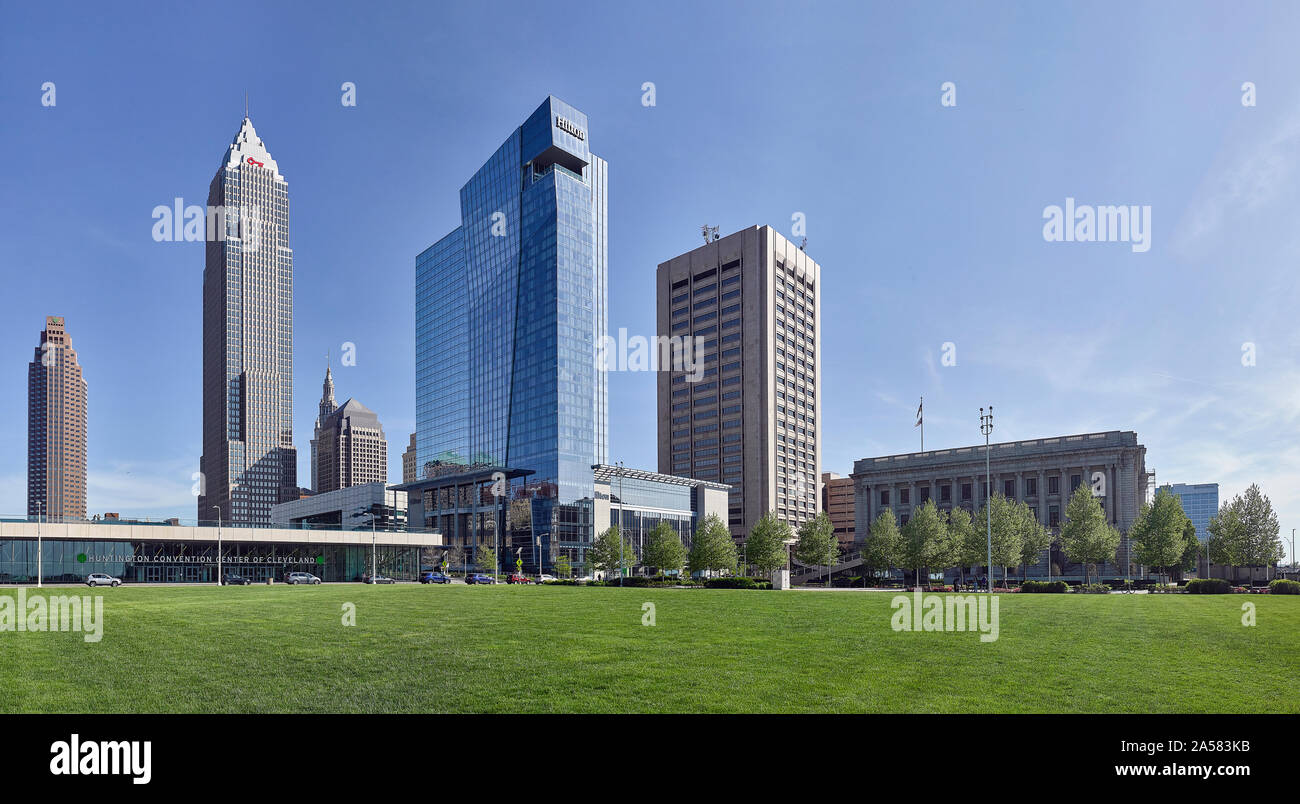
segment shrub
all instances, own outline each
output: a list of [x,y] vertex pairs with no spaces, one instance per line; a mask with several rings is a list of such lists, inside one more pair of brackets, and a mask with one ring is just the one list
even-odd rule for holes
[[1202,579],[1192,579],[1187,583],[1186,590],[1187,594],[1227,594],[1232,592],[1232,587],[1229,582],[1223,579],[1213,578],[1204,578]]
[[1020,591],[1026,593],[1063,593],[1068,592],[1069,587],[1064,581],[1053,581],[1051,582],[1027,580],[1020,586]]
[[746,577],[734,576],[709,579],[704,586],[711,589],[770,589],[772,584],[768,581],[764,581]]
[[1076,592],[1088,594],[1107,594],[1112,590],[1109,585],[1097,583],[1099,584],[1086,584],[1080,585],[1076,588]]
[[1300,595],[1300,582],[1287,579],[1277,579],[1270,582],[1268,588],[1270,594],[1281,594]]

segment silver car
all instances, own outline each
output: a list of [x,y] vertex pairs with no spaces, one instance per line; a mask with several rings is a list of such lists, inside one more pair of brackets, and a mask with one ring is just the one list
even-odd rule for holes
[[321,579],[309,573],[301,572],[292,572],[287,575],[286,580],[286,584],[311,584],[318,585],[321,583]]
[[91,587],[103,586],[118,587],[123,582],[119,579],[103,573],[92,573],[87,576],[86,580],[86,584]]

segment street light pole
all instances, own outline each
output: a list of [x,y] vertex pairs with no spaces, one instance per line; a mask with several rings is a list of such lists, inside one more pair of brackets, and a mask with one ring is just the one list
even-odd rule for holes
[[989,437],[993,429],[993,409],[990,404],[987,416],[983,412],[984,408],[980,407],[981,417],[981,431],[986,437],[986,476],[985,503],[987,518],[987,554],[988,592],[992,594],[991,534],[991,473]]
[[624,569],[625,565],[624,548],[625,541],[622,529],[624,520],[623,513],[623,484],[622,480],[623,462],[620,461],[616,464],[619,470],[618,474],[619,486],[619,522],[618,537],[620,541],[620,564],[619,568],[620,582],[620,587],[623,586]]
[[220,506],[213,505],[211,508],[218,511],[218,530],[217,577],[216,581],[217,585],[223,585],[222,566],[222,516]]
[[39,501],[37,503],[38,510],[37,523],[37,549],[38,557],[37,587],[42,588],[43,572],[43,563],[41,529],[41,522],[43,503]]

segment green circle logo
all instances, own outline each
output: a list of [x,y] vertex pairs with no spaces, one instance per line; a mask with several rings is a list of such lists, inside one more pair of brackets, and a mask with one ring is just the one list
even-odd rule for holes
[[323,565],[325,562],[325,557],[322,555],[317,556],[315,560],[318,565]]
[[85,553],[79,553],[77,556],[77,561],[80,563],[84,563],[87,561],[87,557]]

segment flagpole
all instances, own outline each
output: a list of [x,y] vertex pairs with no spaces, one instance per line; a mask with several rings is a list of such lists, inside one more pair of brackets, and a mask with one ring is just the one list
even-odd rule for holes
[[923,395],[920,399],[920,404],[918,410],[918,415],[920,431],[920,451],[924,453],[924,432],[923,409]]

